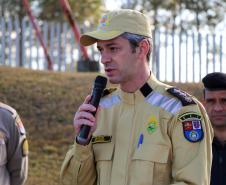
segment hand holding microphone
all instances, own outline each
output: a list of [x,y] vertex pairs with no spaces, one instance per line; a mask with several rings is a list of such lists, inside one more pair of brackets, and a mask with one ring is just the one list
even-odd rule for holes
[[87,97],[85,101],[79,108],[78,112],[75,114],[74,123],[75,128],[79,131],[79,133],[77,137],[77,142],[80,144],[87,144],[89,138],[88,137],[90,132],[91,126],[94,126],[95,124],[95,117],[96,111],[99,105],[100,100],[102,96],[103,90],[105,89],[107,82],[107,78],[106,78],[102,76],[97,76],[94,82],[93,88],[92,90],[91,97]]

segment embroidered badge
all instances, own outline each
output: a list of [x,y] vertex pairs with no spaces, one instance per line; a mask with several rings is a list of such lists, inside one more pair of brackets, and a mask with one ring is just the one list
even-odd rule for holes
[[23,156],[27,156],[29,153],[29,148],[27,139],[26,138],[23,140],[22,147],[22,154]]
[[106,31],[106,27],[109,26],[109,21],[110,17],[106,15],[102,16],[102,18],[100,20],[100,22],[98,26],[98,30],[102,30],[103,32]]
[[150,118],[147,125],[147,131],[151,134],[157,130],[158,124],[157,119],[153,116],[151,117]]
[[102,135],[100,136],[94,136],[92,139],[92,144],[99,143],[106,143],[111,142],[112,136],[106,136]]
[[202,140],[204,135],[202,127],[201,118],[201,116],[199,114],[191,112],[189,112],[180,116],[179,119],[181,122],[183,126],[183,132],[186,139],[191,142],[197,142]]

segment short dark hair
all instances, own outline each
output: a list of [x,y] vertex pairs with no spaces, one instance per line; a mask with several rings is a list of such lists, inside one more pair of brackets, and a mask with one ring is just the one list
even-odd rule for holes
[[132,49],[133,49],[134,52],[135,50],[139,45],[139,44],[143,39],[147,39],[148,42],[150,47],[149,46],[149,50],[147,54],[147,60],[149,63],[152,47],[152,42],[150,37],[140,35],[126,32],[121,35],[121,36],[129,41],[130,44]]
[[206,90],[212,91],[225,90],[226,90],[226,75],[225,73],[217,72],[212,72],[214,73],[210,73],[205,76],[202,80],[204,86]]

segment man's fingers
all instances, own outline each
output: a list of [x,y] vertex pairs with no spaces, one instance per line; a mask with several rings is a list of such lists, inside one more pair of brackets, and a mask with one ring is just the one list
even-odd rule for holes
[[87,104],[89,103],[91,99],[91,95],[89,95],[85,98],[84,103]]
[[84,119],[80,119],[76,121],[76,125],[75,123],[74,126],[77,132],[79,132],[82,125],[87,125],[91,127],[93,127],[95,124],[95,122],[91,122],[90,120]]
[[96,109],[93,105],[89,104],[83,104],[79,107],[78,112],[80,112],[84,111],[89,112],[94,112]]
[[93,122],[95,121],[95,117],[93,116],[94,115],[89,112],[83,112],[85,111],[81,112],[78,112],[75,117],[75,120],[85,119],[89,120]]

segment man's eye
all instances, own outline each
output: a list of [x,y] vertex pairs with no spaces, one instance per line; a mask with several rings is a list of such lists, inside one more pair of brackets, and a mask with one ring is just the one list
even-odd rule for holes
[[212,99],[208,99],[207,98],[206,103],[211,104],[215,103],[214,102],[214,100]]
[[109,49],[113,52],[117,51],[118,50],[120,49],[116,47],[112,47]]
[[226,99],[222,99],[222,103],[226,105]]

